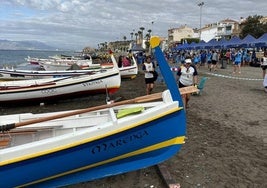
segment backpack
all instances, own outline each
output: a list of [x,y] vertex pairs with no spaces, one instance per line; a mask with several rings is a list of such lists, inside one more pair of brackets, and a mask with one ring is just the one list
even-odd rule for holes
[[158,75],[157,71],[153,71],[153,75],[154,81],[156,81],[158,77]]

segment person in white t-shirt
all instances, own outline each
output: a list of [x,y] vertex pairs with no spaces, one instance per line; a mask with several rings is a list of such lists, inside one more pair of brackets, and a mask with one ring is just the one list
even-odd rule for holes
[[145,77],[146,89],[146,93],[147,95],[151,94],[152,91],[154,87],[154,82],[155,80],[153,72],[155,71],[155,66],[153,62],[151,61],[151,57],[149,56],[147,56],[145,62],[143,64],[143,69]]
[[264,57],[262,57],[261,62],[261,67],[263,71],[262,73],[263,77],[263,80],[265,78],[267,66],[267,52],[265,52],[264,55]]
[[266,93],[267,91],[267,76],[266,72],[267,66],[267,51],[266,53],[265,51],[264,56],[261,61],[262,75],[264,80],[263,83],[263,85]]
[[[191,59],[185,59],[185,62],[183,66],[181,66],[177,73],[177,79],[179,82],[179,88],[195,85],[198,83],[198,76],[197,78],[198,73],[196,67],[192,65],[192,63]],[[185,108],[188,108],[188,102],[190,98],[190,94],[185,94],[187,95],[183,95],[183,100]]]

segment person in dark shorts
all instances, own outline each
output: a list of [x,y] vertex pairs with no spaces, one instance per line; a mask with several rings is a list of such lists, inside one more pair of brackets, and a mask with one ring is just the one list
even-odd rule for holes
[[143,64],[143,70],[145,74],[145,79],[146,89],[146,93],[147,95],[151,94],[152,91],[154,87],[154,81],[155,79],[153,73],[155,70],[155,66],[153,62],[152,64],[151,57],[152,56],[147,56],[145,62]]
[[264,57],[262,57],[261,62],[262,73],[263,79],[265,78],[267,66],[267,52],[265,52],[264,55]]
[[267,66],[267,51],[265,51],[264,54],[264,56],[261,61],[262,75],[264,80],[263,83],[264,89],[267,94],[267,76],[266,72]]
[[[181,66],[177,73],[177,79],[179,82],[179,88],[195,85],[197,84],[198,80],[197,76],[198,74],[197,69],[192,64],[192,63],[191,59],[186,59],[184,65],[185,66]],[[188,102],[190,98],[190,94],[188,94],[181,96],[183,97],[183,101],[185,108],[188,108]]]
[[217,64],[219,59],[218,54],[214,49],[212,52],[212,60],[210,70],[211,72],[212,70],[217,71]]

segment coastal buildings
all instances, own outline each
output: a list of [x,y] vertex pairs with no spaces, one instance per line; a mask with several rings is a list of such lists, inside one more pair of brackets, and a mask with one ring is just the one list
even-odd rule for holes
[[[211,23],[204,25],[201,29],[197,28],[191,28],[191,27],[187,25],[183,25],[179,27],[175,28],[172,28],[168,29],[167,33],[167,37],[161,37],[161,41],[165,44],[162,47],[162,49],[170,48],[179,44],[183,43],[184,38],[185,39],[189,39],[202,40],[206,42],[210,41],[210,40],[214,39],[218,40],[223,39],[229,40],[230,39],[234,36],[239,36],[241,31],[242,31],[242,23],[247,20],[242,17],[238,21],[228,18],[222,20],[215,23]],[[148,48],[146,44],[147,38],[143,38],[142,42],[136,38],[136,44],[140,44],[144,49]],[[128,44],[121,42],[120,41],[119,45],[120,46],[114,49],[127,49]],[[267,21],[267,16],[263,17],[260,21],[262,23],[266,23]],[[118,46],[118,43],[114,42],[113,43],[112,47],[117,46]],[[128,43],[130,42],[132,41],[128,41]],[[201,36],[200,34],[201,31]],[[136,37],[138,36],[137,34]]]
[[198,34],[191,28],[186,25],[184,25],[178,28],[173,28],[168,30],[168,40],[169,44],[177,43],[181,43],[181,40],[185,38],[197,38],[198,36]]
[[[220,39],[222,38],[229,39],[233,36],[237,36],[239,34],[240,30],[239,26],[239,22],[234,20],[229,19],[225,19],[215,23],[210,24],[206,24],[202,29],[201,27],[201,36],[200,40],[204,40],[206,42],[210,41],[212,39]],[[186,25],[184,25],[178,28],[173,28],[168,30],[168,40],[169,44],[179,43],[183,42],[181,40],[185,38],[199,38],[199,35],[200,29],[195,29],[191,28]]]
[[201,28],[202,31],[200,32],[202,33],[201,38],[202,36],[201,40],[203,40],[206,42],[210,41],[210,40],[215,38],[216,40],[223,39],[229,39],[233,37],[234,36],[238,36],[241,30],[240,29],[239,24],[240,22],[230,19],[220,20],[219,22],[206,25],[204,28]]

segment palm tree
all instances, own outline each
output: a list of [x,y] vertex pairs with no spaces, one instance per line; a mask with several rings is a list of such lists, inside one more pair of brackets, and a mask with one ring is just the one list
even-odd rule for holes
[[139,41],[138,43],[141,44],[142,42],[142,37],[141,39],[142,35],[141,37],[142,33],[142,31],[138,31]]
[[150,33],[147,33],[145,37],[146,38],[145,45],[146,50],[148,51],[150,45],[149,41],[151,36],[150,37]]
[[140,36],[142,42],[143,40],[143,31],[146,29],[143,27],[138,28],[141,30],[141,38]]
[[107,44],[109,43],[105,42],[104,46],[105,44],[105,49],[107,49]]
[[131,38],[132,41],[133,39],[133,34],[135,33],[131,32],[130,34]]
[[149,29],[147,31],[149,34],[150,35],[152,31],[153,30]]
[[149,41],[150,37],[151,37],[149,33],[148,32],[145,36],[146,40]]
[[136,41],[136,45],[137,43],[137,39],[138,33],[135,33]]

